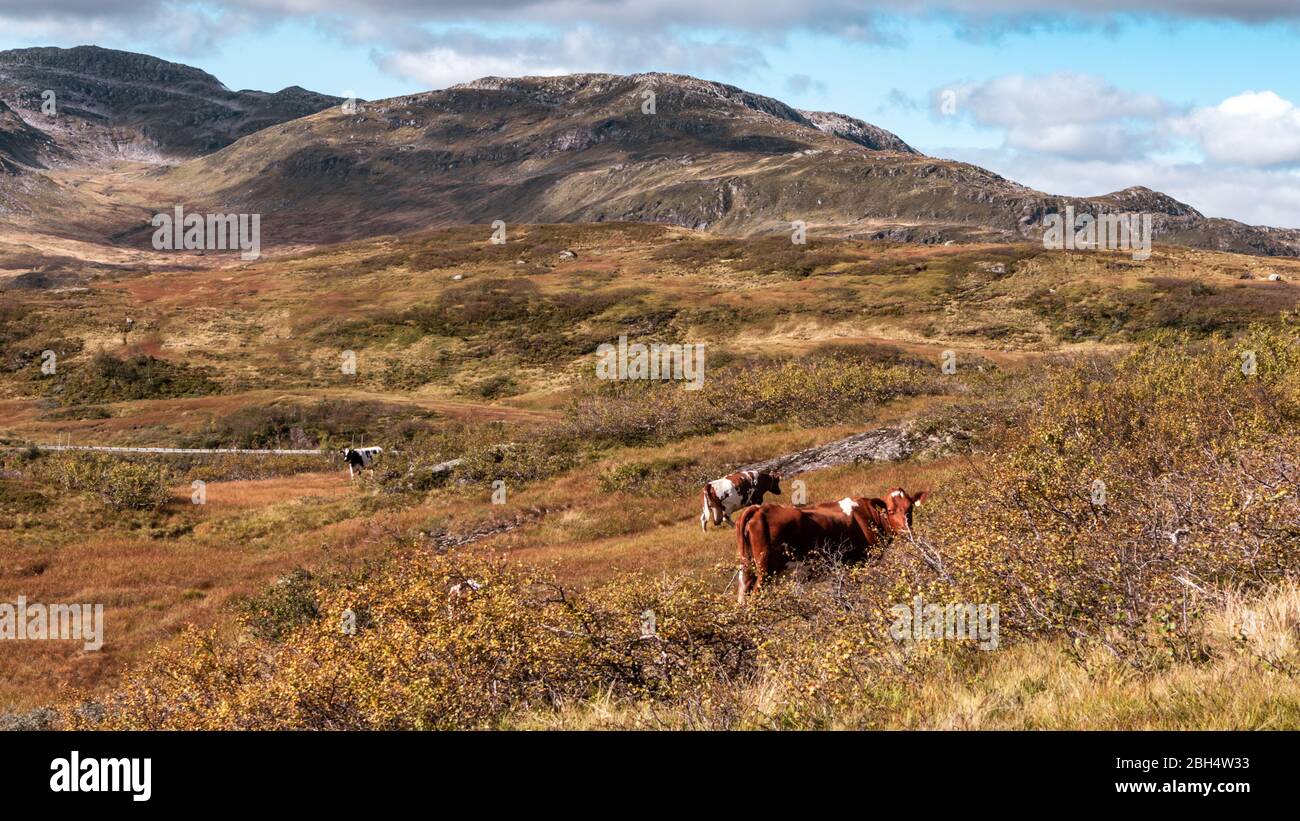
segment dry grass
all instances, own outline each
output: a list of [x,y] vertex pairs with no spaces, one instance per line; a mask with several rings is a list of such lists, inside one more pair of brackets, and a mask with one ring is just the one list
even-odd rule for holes
[[[972,651],[940,655],[914,680],[863,702],[877,709],[855,711],[852,705],[824,717],[823,727],[841,729],[1054,730],[1161,730],[1300,729],[1300,653],[1296,647],[1300,628],[1300,588],[1286,583],[1254,598],[1228,594],[1209,620],[1205,640],[1211,659],[1200,664],[1176,663],[1154,671],[1137,671],[1101,652],[1081,658],[1068,646],[1054,641],[1038,641],[987,653]],[[656,705],[632,704],[605,695],[555,711],[522,712],[507,722],[513,728],[586,730],[638,727],[681,728],[692,727],[692,716]],[[769,677],[745,686],[739,694],[740,726],[753,728],[777,726],[785,694],[779,678]],[[1243,620],[1252,625],[1243,638]]]
[[[160,641],[170,638],[186,624],[219,625],[232,598],[259,592],[269,581],[301,565],[353,562],[381,552],[375,533],[367,531],[365,516],[349,525],[322,525],[331,504],[345,504],[362,492],[349,486],[346,473],[332,472],[244,482],[214,482],[207,484],[207,506],[191,505],[189,485],[175,487],[171,503],[157,516],[111,516],[87,498],[52,498],[57,512],[29,528],[0,531],[0,587],[7,602],[22,594],[32,603],[104,603],[106,643],[100,652],[84,652],[76,642],[0,642],[0,663],[7,671],[0,700],[6,707],[19,708],[48,703],[60,684],[93,689],[111,684],[119,672]],[[225,538],[204,534],[237,526],[245,536],[265,521],[295,524],[294,528],[268,526],[265,539]],[[282,512],[296,507],[303,514],[291,519]]]

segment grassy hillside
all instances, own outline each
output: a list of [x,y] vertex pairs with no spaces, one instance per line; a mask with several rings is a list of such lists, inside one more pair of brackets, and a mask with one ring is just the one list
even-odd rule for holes
[[[475,484],[437,488],[389,521],[386,557],[377,563],[287,579],[244,605],[237,635],[195,629],[152,656],[92,713],[70,706],[61,720],[84,726],[214,728],[433,728],[531,726],[824,727],[1294,727],[1297,603],[1293,577],[1300,550],[1298,323],[1259,329],[1239,345],[1172,337],[1145,344],[1119,359],[1054,366],[1029,416],[983,437],[969,458],[871,470],[853,466],[808,476],[813,499],[899,484],[931,487],[934,501],[918,522],[917,537],[898,541],[863,565],[845,567],[826,555],[737,608],[728,592],[730,533],[694,531],[687,493],[674,493],[671,475],[692,462],[659,454],[665,485],[584,491],[594,471],[560,469],[558,481],[522,481],[510,507],[479,527],[489,538],[454,550],[445,529],[411,518],[424,505],[453,512]],[[918,597],[941,603],[996,603],[1002,609],[996,647],[969,641],[896,640],[892,607]],[[1240,351],[1254,350],[1263,366],[1251,375],[1240,371]],[[1099,479],[1108,487],[1101,502],[1092,487]],[[507,454],[500,469],[519,468]],[[681,513],[663,510],[680,498]]]
[[[350,484],[340,463],[315,458],[129,459],[114,471],[92,460],[8,451],[0,476],[0,596],[105,603],[108,635],[98,654],[64,643],[0,643],[6,670],[0,703],[13,710],[87,698],[105,703],[112,726],[260,722],[291,726],[1126,726],[1141,703],[1156,703],[1147,726],[1291,726],[1288,581],[1296,566],[1296,334],[1297,262],[1158,247],[1151,261],[1005,245],[910,246],[823,239],[735,241],[658,225],[512,227],[506,246],[488,244],[489,227],[472,226],[301,251],[246,264],[213,255],[79,261],[53,245],[5,246],[0,266],[11,278],[39,270],[69,281],[6,291],[0,314],[0,436],[7,440],[202,446],[379,443],[390,450],[374,475]],[[916,450],[906,461],[841,465],[801,476],[811,501],[928,487],[935,495],[917,515],[918,542],[901,543],[861,568],[813,565],[738,612],[727,589],[734,569],[734,535],[697,529],[699,483],[733,468],[878,427],[906,428]],[[896,645],[881,627],[888,608],[919,591],[937,601],[1000,602],[1004,645],[994,654],[946,644]],[[611,384],[593,380],[591,351],[623,334],[644,341],[707,343],[706,386]],[[1243,645],[1224,627],[1249,599],[1282,615]],[[319,677],[344,670],[352,683],[329,701],[312,700]],[[336,625],[343,608],[362,614],[358,645],[343,644]],[[458,609],[447,602],[447,588],[469,576],[485,586]],[[654,608],[665,647],[638,639],[644,610]],[[1095,479],[1109,488],[1104,511],[1089,501]],[[57,351],[58,373],[41,374],[42,351]],[[193,481],[206,481],[206,505],[190,504]],[[957,373],[939,370],[943,351],[956,351]],[[1256,352],[1256,374],[1241,373],[1242,351]],[[506,481],[505,504],[491,503],[496,480]],[[343,352],[356,354],[356,374],[340,369]],[[515,650],[493,669],[502,641]],[[448,475],[432,465],[462,459]]]

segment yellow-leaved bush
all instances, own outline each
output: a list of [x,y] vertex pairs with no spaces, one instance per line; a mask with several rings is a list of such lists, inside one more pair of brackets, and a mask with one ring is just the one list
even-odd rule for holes
[[1211,589],[1251,587],[1295,573],[1300,567],[1300,349],[1294,315],[1281,327],[1257,330],[1235,344],[1223,340],[1195,343],[1175,335],[1161,337],[1112,362],[1081,362],[1057,376],[1036,412],[1008,449],[943,490],[924,526],[924,543],[943,572],[929,584],[956,590],[961,599],[999,603],[1004,628],[1023,633],[1062,632],[1079,640],[1101,642],[1122,657],[1137,659],[1153,646],[1172,653],[1188,649],[1199,605]]

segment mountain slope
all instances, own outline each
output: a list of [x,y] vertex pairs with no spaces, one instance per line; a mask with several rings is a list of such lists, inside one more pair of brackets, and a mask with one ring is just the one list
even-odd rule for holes
[[[0,100],[48,135],[71,156],[86,162],[113,156],[160,161],[182,160],[214,151],[262,128],[311,114],[337,103],[341,99],[292,87],[277,92],[231,91],[206,72],[146,55],[82,45],[73,49],[33,48],[0,52]],[[57,117],[41,113],[47,90],[54,92]],[[60,158],[58,154],[45,150],[25,164]]]
[[[559,77],[487,78],[439,91],[363,104],[351,116],[336,108],[257,132],[212,155],[160,172],[159,180],[216,207],[261,213],[282,239],[344,239],[442,223],[652,221],[741,235],[788,229],[795,220],[853,235],[908,241],[1017,240],[1040,235],[1043,216],[1072,204],[1078,211],[1152,211],[1159,241],[1271,255],[1300,254],[1300,232],[1258,228],[1207,217],[1174,199],[1139,187],[1091,198],[1058,197],[1035,191],[977,166],[923,156],[891,133],[843,115],[798,111],[779,101],[726,85],[670,74],[586,74]],[[649,91],[654,91],[654,113],[642,111]]]
[[0,99],[0,174],[15,175],[21,172],[22,166],[31,167],[38,167],[42,165],[41,158],[57,151],[52,139],[37,128],[33,127]]

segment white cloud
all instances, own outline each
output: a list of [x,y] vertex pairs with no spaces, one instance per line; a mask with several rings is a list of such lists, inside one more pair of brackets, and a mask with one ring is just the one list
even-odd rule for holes
[[1222,166],[1198,162],[1167,164],[1148,158],[1134,158],[1118,161],[1108,158],[1084,159],[1033,155],[1006,149],[981,149],[950,148],[935,150],[937,154],[982,166],[1038,190],[1053,194],[1080,196],[1099,195],[1139,185],[1163,192],[1209,216],[1235,219],[1248,224],[1300,229],[1300,173],[1287,169],[1245,168],[1226,172]]
[[1192,137],[1207,157],[1219,163],[1270,166],[1300,164],[1300,107],[1271,91],[1248,91],[1225,100],[1216,106],[1198,109],[1171,123],[1172,131]]
[[[261,26],[287,20],[333,28],[353,22],[370,29],[378,39],[367,44],[387,49],[409,32],[426,25],[537,25],[560,31],[583,24],[618,33],[681,32],[692,28],[744,33],[778,39],[795,30],[814,32],[857,42],[898,42],[897,21],[911,18],[945,16],[959,33],[982,38],[1009,30],[1071,27],[1114,28],[1131,18],[1144,17],[1168,20],[1230,20],[1250,24],[1300,21],[1300,7],[1292,0],[873,0],[808,0],[801,3],[741,0],[436,0],[145,0],[0,0],[0,30],[31,30],[32,23],[66,40],[86,31],[112,31],[103,39],[158,37],[157,44],[174,51],[195,40],[195,33],[184,31],[183,19],[237,17],[257,20]],[[205,32],[214,41],[230,36],[230,29],[218,25]],[[167,18],[180,26],[155,26],[154,22]]]
[[635,72],[650,68],[698,74],[752,70],[767,65],[761,53],[751,47],[722,41],[703,42],[650,32],[612,39],[593,27],[576,27],[556,36],[498,37],[457,29],[435,34],[412,35],[400,48],[385,52],[376,50],[373,57],[381,68],[435,89],[485,76],[549,75],[582,72]]
[[956,84],[946,89],[936,89],[931,98],[932,111],[937,115],[946,114],[945,99],[956,105],[955,115],[967,118],[979,126],[1002,130],[1006,147],[1053,155],[1076,157],[1101,156],[1132,156],[1148,151],[1155,135],[1149,124],[1166,115],[1170,107],[1157,96],[1123,91],[1095,76],[1062,72],[1044,76],[1005,75],[977,84]]
[[1097,76],[1061,72],[1044,76],[1005,75],[977,85],[967,85],[957,88],[959,106],[967,110],[981,124],[1031,129],[1039,127],[1104,122],[1127,118],[1151,118],[1164,115],[1167,105],[1156,96],[1122,91]]
[[[1124,91],[1088,75],[1057,74],[1046,77],[1003,76],[980,83],[951,87],[957,105],[956,116],[999,134],[1002,145],[994,149],[945,149],[943,155],[982,165],[1014,180],[1049,193],[1088,196],[1140,185],[1164,192],[1212,216],[1229,217],[1253,224],[1300,228],[1300,170],[1288,166],[1300,166],[1300,107],[1271,91],[1249,91],[1226,99],[1216,105],[1183,112],[1155,96]],[[944,89],[934,89],[931,99],[932,114],[941,115]],[[1162,161],[1160,151],[1172,155],[1188,161]]]
[[812,92],[823,95],[827,89],[826,83],[815,79],[808,74],[798,73],[790,75],[785,78],[785,88],[788,93],[799,96]]
[[486,76],[554,75],[568,74],[574,71],[571,67],[557,64],[549,65],[521,56],[508,57],[466,54],[449,47],[439,47],[417,52],[400,52],[378,58],[379,65],[387,71],[433,89],[439,89]]

